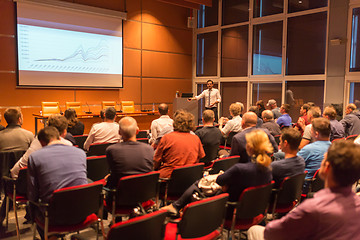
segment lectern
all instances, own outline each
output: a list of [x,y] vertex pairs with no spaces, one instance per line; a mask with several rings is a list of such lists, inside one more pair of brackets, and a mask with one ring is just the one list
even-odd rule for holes
[[187,99],[189,98],[174,98],[173,105],[173,109],[174,113],[176,110],[182,109],[187,111],[191,113],[195,116],[195,123],[197,126],[198,122],[198,101],[196,100],[192,100],[190,103]]

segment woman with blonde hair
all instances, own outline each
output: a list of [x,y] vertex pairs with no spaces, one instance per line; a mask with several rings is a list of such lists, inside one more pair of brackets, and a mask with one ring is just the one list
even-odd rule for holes
[[[246,163],[237,163],[222,174],[219,174],[216,179],[216,182],[222,189],[214,193],[215,195],[226,191],[229,195],[229,201],[238,201],[241,194],[245,188],[266,184],[272,181],[272,174],[270,168],[271,159],[269,155],[273,152],[273,148],[266,133],[263,130],[259,129],[246,134],[246,139],[247,143],[246,148],[248,155],[251,156],[251,161]],[[192,201],[192,197],[194,192],[202,197],[205,195],[197,181],[185,191],[181,197],[171,205],[164,207],[164,208],[171,212],[177,212],[187,204]]]

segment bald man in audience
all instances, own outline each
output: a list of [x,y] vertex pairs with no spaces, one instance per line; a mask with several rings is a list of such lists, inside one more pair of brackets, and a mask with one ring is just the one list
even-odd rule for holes
[[20,108],[9,108],[5,110],[4,117],[8,125],[4,130],[0,131],[0,152],[9,151],[25,151],[29,148],[32,141],[33,141],[34,137],[33,133],[29,131],[22,128],[21,126],[23,123],[23,115]]
[[359,239],[360,233],[360,229],[358,225],[360,221],[360,198],[352,190],[352,186],[360,177],[360,146],[348,141],[339,140],[333,143],[325,155],[322,161],[320,171],[320,177],[325,181],[325,188],[315,193],[314,198],[306,200],[285,216],[278,220],[274,220],[268,223],[266,227],[258,226],[251,227],[248,231],[248,240],[289,240],[302,239],[311,240],[326,239],[339,240],[337,239],[348,240]]
[[349,104],[346,106],[345,113],[346,114],[345,117],[339,122],[343,125],[345,133],[345,137],[353,135],[359,135],[360,133],[360,125],[359,112],[356,112],[356,105],[354,104]]
[[274,116],[272,111],[268,110],[264,110],[262,113],[262,118],[264,122],[262,125],[262,128],[266,128],[273,136],[277,136],[281,134],[281,131],[279,126],[274,120]]
[[[239,155],[240,155],[240,162],[245,163],[250,161],[251,160],[246,151],[246,140],[245,135],[250,132],[258,128],[256,126],[258,117],[257,116],[254,112],[248,112],[246,113],[245,113],[242,119],[242,126],[243,130],[235,135],[232,140],[231,146],[230,156]],[[272,145],[274,149],[274,153],[278,151],[278,146],[274,138],[267,129],[261,129],[267,134]]]
[[151,138],[149,139],[149,143],[152,144],[155,142],[159,135],[161,131],[165,128],[167,128],[172,127],[173,123],[173,119],[170,118],[168,114],[168,105],[164,103],[161,103],[158,107],[158,111],[160,115],[160,117],[159,118],[152,121],[150,129],[151,131]]
[[154,151],[152,147],[148,144],[136,141],[136,135],[139,131],[136,120],[131,117],[123,117],[119,122],[119,133],[122,137],[123,141],[110,146],[106,150],[106,157],[110,167],[111,173],[108,179],[107,184],[110,188],[115,188],[117,185],[120,178],[129,175],[145,173],[149,172],[153,170],[153,159]]
[[116,115],[116,111],[114,107],[108,107],[105,111],[105,118],[103,122],[99,123],[95,123],[92,127],[84,144],[84,148],[85,150],[89,150],[90,145],[94,143],[115,143],[119,142],[120,138],[119,131],[119,127],[118,123],[115,122]]

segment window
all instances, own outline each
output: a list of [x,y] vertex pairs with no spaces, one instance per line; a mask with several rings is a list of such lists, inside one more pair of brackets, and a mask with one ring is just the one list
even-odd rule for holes
[[349,71],[352,72],[356,72],[360,71],[360,47],[359,43],[360,37],[360,32],[359,28],[360,20],[360,8],[355,8],[353,9],[352,18],[352,26],[351,33],[352,31],[351,42],[350,65],[350,67]]
[[253,83],[252,96],[252,105],[255,105],[257,101],[262,100],[266,106],[267,101],[271,99],[275,99],[278,105],[280,106],[281,102],[282,90],[282,84],[280,83]]
[[249,21],[249,0],[223,0],[222,3],[222,25],[226,25]]
[[213,32],[209,33],[199,34],[197,37],[197,76],[216,76],[217,74],[217,56],[218,36],[217,38],[218,33],[216,32]]
[[245,108],[243,112],[247,111],[246,110],[247,102],[247,82],[224,82],[222,83],[221,84],[221,95],[222,99],[221,110],[221,115],[224,116],[229,116],[229,107],[232,103],[236,102],[240,102],[243,103]]
[[302,11],[312,9],[324,7],[328,6],[327,5],[328,0],[289,0],[288,4],[289,4],[288,8],[289,12],[290,13]]
[[292,117],[292,122],[296,122],[299,116],[299,111],[301,107],[304,103],[311,102],[315,103],[316,106],[323,108],[324,94],[324,81],[320,80],[318,81],[287,81],[286,84],[285,102],[291,106],[289,115]]
[[200,9],[198,12],[198,19],[197,24],[198,22],[198,28],[202,28],[210,26],[217,25],[218,23],[218,2],[217,0],[213,0],[212,3],[212,7],[206,7],[205,5],[201,5]]
[[221,76],[226,77],[247,76],[248,64],[248,27],[247,25],[241,26],[234,28],[222,29],[222,47],[221,70]]
[[350,82],[350,90],[349,99],[349,103],[355,103],[355,101],[360,101],[360,82],[355,82],[357,83],[352,82],[351,84]]
[[282,64],[282,21],[280,22],[276,22],[264,24],[256,25],[254,26],[253,45],[253,57],[252,74],[255,75],[281,74]]
[[283,12],[283,8],[284,0],[257,0],[255,1],[254,2],[254,17],[261,17],[276,14],[281,13]]
[[287,54],[287,70],[286,68],[287,75],[323,74],[325,71],[325,60],[326,40],[327,18],[327,13],[324,12],[296,17],[289,18],[288,21]]

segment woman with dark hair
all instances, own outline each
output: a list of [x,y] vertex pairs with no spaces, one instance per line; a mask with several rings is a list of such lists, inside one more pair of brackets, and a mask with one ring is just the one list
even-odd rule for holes
[[[229,201],[238,201],[241,194],[246,188],[270,183],[272,179],[272,174],[270,168],[271,159],[269,155],[273,152],[273,148],[266,133],[262,130],[254,130],[247,134],[246,135],[246,146],[247,154],[251,157],[251,161],[246,163],[237,163],[222,174],[207,176],[211,177],[215,175],[219,190],[212,193],[215,195],[226,191],[229,195]],[[183,195],[175,202],[163,208],[171,212],[176,213],[186,205],[192,201],[194,193],[202,197],[209,196],[198,185],[199,181],[197,181],[185,191]]]
[[70,108],[65,111],[64,115],[68,121],[68,125],[67,132],[71,133],[73,135],[83,135],[84,131],[84,124],[80,121],[77,119],[77,115],[75,109]]

